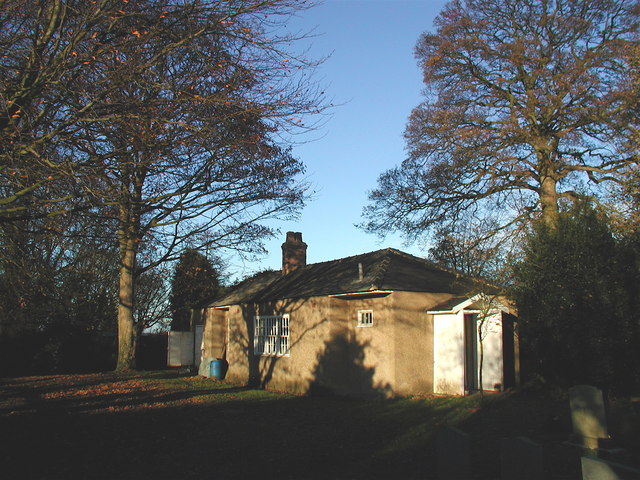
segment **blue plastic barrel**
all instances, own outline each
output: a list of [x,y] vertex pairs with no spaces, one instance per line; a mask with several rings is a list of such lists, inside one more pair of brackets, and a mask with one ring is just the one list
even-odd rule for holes
[[210,376],[218,380],[224,380],[227,370],[228,365],[225,359],[217,359],[210,362]]

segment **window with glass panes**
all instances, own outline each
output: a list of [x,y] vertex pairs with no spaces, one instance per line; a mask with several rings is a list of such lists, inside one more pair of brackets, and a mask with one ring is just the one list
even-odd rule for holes
[[290,346],[289,337],[289,314],[281,315],[262,315],[254,317],[254,354],[259,355],[288,356]]

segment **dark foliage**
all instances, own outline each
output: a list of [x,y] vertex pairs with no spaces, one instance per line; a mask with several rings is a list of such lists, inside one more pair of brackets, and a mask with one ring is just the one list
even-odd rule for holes
[[99,230],[106,224],[67,217],[56,216],[46,218],[25,220],[0,224],[0,370],[6,374],[18,373],[27,374],[53,372],[85,372],[107,369],[112,361],[117,302],[117,253],[115,245],[100,237]]
[[115,335],[105,335],[89,333],[81,331],[58,327],[39,331],[22,332],[14,337],[0,337],[0,377],[27,375],[59,373],[83,373],[108,371],[115,367]]
[[171,330],[178,331],[189,331],[191,327],[190,309],[197,307],[205,300],[214,298],[219,292],[219,286],[218,273],[207,257],[194,250],[187,250],[180,258],[176,265],[172,282],[171,301],[172,319]]
[[555,384],[564,385],[588,383],[607,388],[626,390],[638,385],[638,375],[640,351],[637,305],[638,283],[638,255],[631,244],[624,244],[614,237],[605,218],[585,203],[561,214],[557,230],[538,223],[527,240],[524,260],[516,265],[513,296],[518,308],[521,325],[520,336],[524,369],[529,375],[536,374]]
[[157,370],[166,368],[167,362],[168,337],[166,332],[156,332],[158,333],[143,334],[139,340],[137,346],[138,350],[136,355],[137,361],[137,368],[141,370]]

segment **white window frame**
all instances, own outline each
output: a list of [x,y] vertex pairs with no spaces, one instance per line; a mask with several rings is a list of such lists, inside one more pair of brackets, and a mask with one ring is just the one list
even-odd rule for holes
[[358,316],[358,320],[357,327],[373,327],[373,310],[358,310],[357,314]]
[[289,314],[284,314],[280,315],[258,315],[254,317],[254,355],[263,356],[290,356],[290,341]]

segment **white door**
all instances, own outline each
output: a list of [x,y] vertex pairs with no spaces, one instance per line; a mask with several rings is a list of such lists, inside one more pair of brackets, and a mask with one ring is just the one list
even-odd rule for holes
[[462,312],[456,314],[434,314],[434,393],[457,394],[464,395],[465,367],[465,353],[464,316]]

